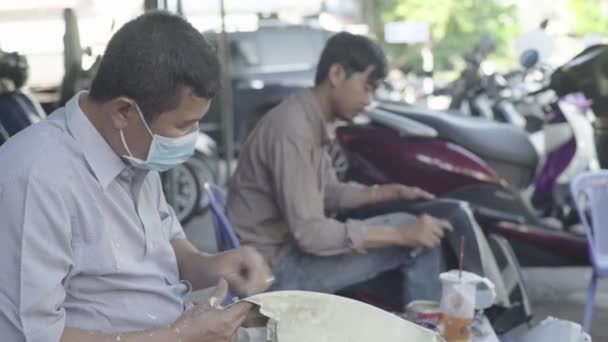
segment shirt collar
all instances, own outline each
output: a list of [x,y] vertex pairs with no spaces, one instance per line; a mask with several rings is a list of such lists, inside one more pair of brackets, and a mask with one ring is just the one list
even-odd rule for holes
[[127,166],[110,146],[93,125],[82,110],[79,103],[80,96],[87,92],[82,90],[69,100],[65,105],[67,128],[70,133],[82,149],[85,158],[93,173],[104,190]]
[[313,133],[318,141],[322,146],[331,144],[334,134],[335,127],[331,123],[327,123],[324,117],[319,103],[313,93],[312,89],[306,89],[300,93],[300,97],[301,101],[304,105],[305,111],[308,118],[311,121],[313,129]]

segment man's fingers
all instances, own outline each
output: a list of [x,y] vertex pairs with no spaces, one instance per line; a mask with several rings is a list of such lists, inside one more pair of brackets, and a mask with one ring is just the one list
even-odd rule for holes
[[244,323],[252,306],[252,304],[244,302],[240,302],[232,305],[225,309],[221,310],[219,314],[224,315],[223,319],[228,322],[228,326],[229,331],[232,335],[232,342],[238,334],[238,330]]
[[246,266],[250,269],[248,278],[243,279],[243,289],[246,295],[248,296],[263,292],[272,286],[275,280],[270,268],[266,264],[262,257],[257,257],[250,261],[250,263]]
[[210,305],[206,303],[200,303],[191,308],[190,312],[191,311],[193,312],[200,313],[209,310],[210,310]]
[[440,245],[441,243],[441,238],[437,237],[435,237],[435,239],[433,241],[433,247],[436,247]]
[[237,329],[243,325],[247,318],[249,313],[249,311],[248,311],[244,314],[242,315],[237,318],[235,322],[236,326],[236,330]]
[[433,248],[440,244],[440,239],[437,237],[433,235],[434,236],[429,237],[426,243],[425,242],[425,247],[429,248]]
[[247,290],[247,295],[254,295],[265,291],[273,285],[275,278],[269,270],[266,272],[260,272],[255,278],[251,280],[251,284]]
[[226,280],[222,278],[218,283],[215,290],[213,294],[210,298],[209,301],[209,305],[213,307],[217,307],[223,303],[227,295],[228,291],[228,284]]
[[231,305],[222,311],[226,314],[231,318],[231,321],[237,321],[242,319],[243,321],[247,316],[247,315],[252,308],[253,304],[246,302],[240,302]]
[[241,328],[245,322],[247,315],[243,315],[242,317],[237,319],[238,320],[233,321],[232,327],[233,333],[233,335],[231,339],[232,342],[236,342],[240,340],[238,339],[239,335],[239,328]]
[[444,230],[453,231],[453,229],[454,229],[452,225],[449,221],[445,220],[437,219],[437,222],[438,226]]
[[238,289],[239,295],[248,296],[262,292],[268,289],[275,281],[270,268],[266,263],[263,257],[256,251],[250,248],[245,247],[243,248],[239,267],[247,271],[238,274],[238,279],[232,284]]
[[419,219],[424,220],[430,220],[426,222],[429,222],[432,226],[433,224],[435,225],[440,228],[440,229],[445,230],[453,231],[453,227],[451,223],[449,221],[441,219],[438,219],[434,217],[427,214],[422,214],[419,218]]
[[[235,290],[238,291],[238,294],[244,297],[246,297],[257,294],[263,292],[268,289],[274,280],[271,276],[266,276],[264,272],[263,274],[254,274],[250,277],[246,277],[239,279],[237,287]],[[272,281],[268,282],[271,277]]]
[[438,226],[439,227],[436,227],[433,231],[434,236],[440,239],[443,238],[444,235],[444,231],[442,227]]
[[419,198],[421,198],[429,200],[434,199],[435,197],[434,195],[426,191],[419,188],[416,188],[418,195]]

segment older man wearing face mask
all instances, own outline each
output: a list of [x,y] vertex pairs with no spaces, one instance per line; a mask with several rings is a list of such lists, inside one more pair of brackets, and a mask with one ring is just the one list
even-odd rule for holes
[[271,284],[271,273],[260,255],[249,247],[215,255],[201,253],[187,241],[180,224],[164,198],[158,173],[184,162],[193,154],[198,134],[198,124],[208,109],[219,83],[219,64],[213,50],[198,31],[180,17],[158,12],[141,16],[118,30],[109,43],[90,91],[78,94],[46,120],[21,132],[0,148],[0,252],[0,336],[3,341],[231,341],[250,308],[246,303],[220,309],[207,305],[192,306],[189,291],[217,284],[225,292],[228,285],[236,294],[247,295],[263,291]]

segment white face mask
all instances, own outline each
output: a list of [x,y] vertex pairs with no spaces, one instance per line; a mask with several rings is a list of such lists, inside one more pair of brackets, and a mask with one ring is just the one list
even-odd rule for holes
[[199,134],[198,130],[178,138],[170,138],[158,135],[153,133],[146,122],[142,113],[137,104],[134,105],[141,119],[148,132],[152,136],[152,140],[146,160],[144,160],[134,157],[127,144],[122,130],[120,130],[120,134],[123,145],[129,155],[122,156],[126,159],[135,167],[143,169],[161,172],[168,170],[187,161],[194,153]]

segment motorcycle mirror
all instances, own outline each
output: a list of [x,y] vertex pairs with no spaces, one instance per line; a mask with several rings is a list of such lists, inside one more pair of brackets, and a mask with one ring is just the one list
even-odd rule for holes
[[553,42],[550,36],[544,31],[540,29],[536,29],[523,34],[515,40],[515,46],[517,55],[520,56],[529,50],[535,50],[538,54],[538,61],[536,62],[546,63],[551,56],[553,51]]
[[540,59],[540,57],[539,52],[535,49],[528,49],[524,51],[523,51],[520,56],[519,61],[521,65],[524,69],[530,69],[536,65],[537,65]]

